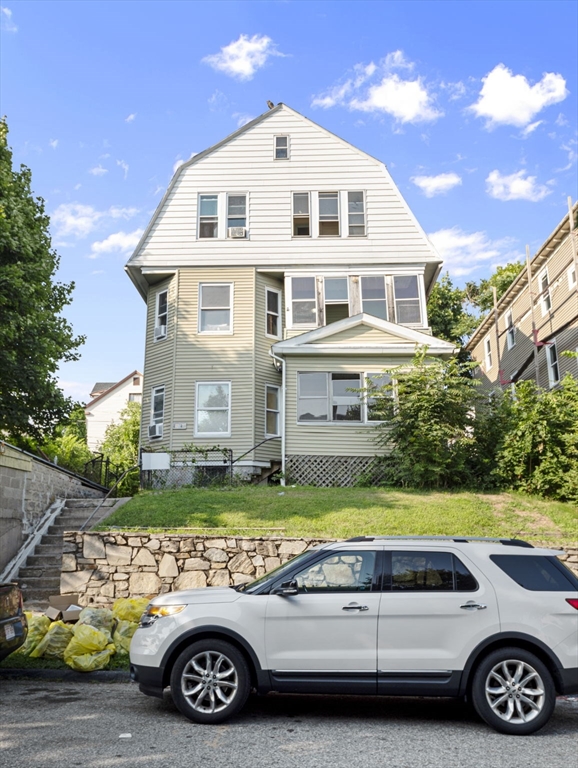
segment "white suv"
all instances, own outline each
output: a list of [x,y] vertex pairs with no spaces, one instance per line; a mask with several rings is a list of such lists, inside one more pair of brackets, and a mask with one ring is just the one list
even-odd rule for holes
[[438,537],[360,537],[311,549],[248,585],[172,592],[155,598],[147,608],[131,643],[131,674],[144,694],[160,696],[168,684],[177,707],[187,718],[200,723],[219,723],[240,711],[251,690],[284,692],[469,697],[481,717],[496,730],[511,734],[529,734],[544,726],[552,714],[557,694],[578,693],[578,578],[556,558],[561,552],[536,548],[523,541]]

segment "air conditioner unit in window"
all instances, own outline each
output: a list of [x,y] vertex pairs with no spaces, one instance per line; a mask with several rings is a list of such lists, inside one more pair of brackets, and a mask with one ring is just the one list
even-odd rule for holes
[[245,227],[228,227],[228,238],[246,238],[246,231],[247,231]]
[[150,425],[148,431],[149,435],[149,439],[158,438],[162,438],[163,434],[163,424],[156,424]]
[[155,327],[154,332],[154,339],[156,340],[161,339],[166,337],[166,325],[163,325]]

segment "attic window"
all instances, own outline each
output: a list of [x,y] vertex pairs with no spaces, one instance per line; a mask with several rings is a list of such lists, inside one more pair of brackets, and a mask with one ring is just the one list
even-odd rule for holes
[[140,377],[138,376],[134,376],[133,379],[133,386],[140,386]]
[[289,159],[289,136],[274,136],[274,159]]

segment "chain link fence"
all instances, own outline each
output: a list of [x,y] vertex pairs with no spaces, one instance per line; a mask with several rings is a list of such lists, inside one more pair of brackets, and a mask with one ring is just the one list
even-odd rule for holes
[[165,451],[169,456],[169,465],[168,469],[141,470],[141,488],[146,490],[168,488],[177,488],[186,486],[199,487],[204,487],[228,485],[233,482],[233,453],[231,449],[219,448],[200,451],[181,450],[177,451]]

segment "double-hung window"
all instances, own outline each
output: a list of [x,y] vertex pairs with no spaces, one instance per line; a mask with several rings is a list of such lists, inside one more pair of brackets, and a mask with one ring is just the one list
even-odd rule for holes
[[319,216],[319,236],[339,236],[340,232],[339,221],[339,192],[318,192]]
[[547,269],[545,269],[539,276],[538,280],[539,284],[540,297],[542,314],[544,317],[551,309],[551,298],[549,288],[549,281]]
[[266,288],[266,335],[275,338],[280,338],[281,334],[281,295],[278,290],[270,288]]
[[557,350],[555,340],[554,340],[546,346],[546,353],[548,374],[549,386],[552,387],[559,383],[560,379],[559,372],[559,368]]
[[382,421],[385,417],[382,406],[384,396],[389,399],[393,398],[392,380],[390,375],[380,373],[367,373],[365,379],[365,402],[366,414],[365,421],[370,422]]
[[516,329],[513,320],[513,314],[511,310],[506,313],[505,318],[506,327],[507,335],[507,346],[508,350],[512,349],[515,346],[516,340],[515,341]]
[[348,281],[348,277],[337,277],[333,278],[325,277],[324,282],[325,316],[325,325],[349,317],[349,302]]
[[363,236],[366,234],[365,211],[364,191],[353,192],[348,192],[348,232],[349,236]]
[[276,436],[280,435],[280,387],[272,385],[266,385],[266,424],[265,431],[267,437]]
[[224,437],[231,436],[231,382],[196,382],[196,404],[195,435],[201,437],[209,437],[213,436]]
[[228,283],[221,284],[199,284],[199,333],[230,333],[232,329],[232,284]]
[[165,386],[158,386],[151,389],[151,406],[149,430],[149,438],[161,438],[163,434],[164,411],[165,405]]
[[301,325],[312,326],[317,325],[316,277],[312,276],[305,277],[291,277],[292,326],[297,326]]
[[576,267],[573,263],[568,269],[567,274],[568,284],[569,290],[573,289],[577,287],[577,276]]
[[382,319],[387,321],[387,305],[386,296],[385,279],[383,275],[375,276],[361,276],[361,288],[362,310],[365,313]]
[[407,276],[394,276],[394,283],[396,322],[400,324],[413,325],[420,325],[422,321],[418,279],[417,275],[409,275]]
[[240,195],[234,194],[227,195],[227,226],[229,236],[240,236],[240,232],[232,232],[229,230],[240,228],[246,228],[247,220],[247,196],[244,194]]
[[490,337],[486,337],[484,341],[484,354],[486,372],[492,368],[492,354],[491,341]]
[[168,290],[157,292],[156,297],[155,319],[154,334],[154,340],[157,341],[166,338],[167,334],[168,308]]
[[309,372],[298,374],[298,422],[361,421],[361,395],[360,388],[361,376],[357,373],[342,373]]
[[293,213],[292,232],[293,236],[300,237],[310,236],[310,198],[308,192],[293,193]]
[[289,159],[289,136],[286,135],[282,136],[274,136],[274,159],[278,160],[281,159]]
[[199,238],[218,238],[218,194],[206,194],[199,196]]

